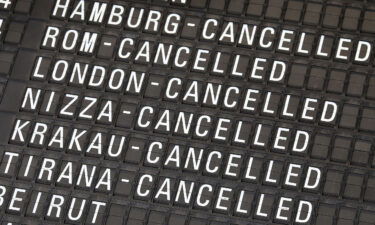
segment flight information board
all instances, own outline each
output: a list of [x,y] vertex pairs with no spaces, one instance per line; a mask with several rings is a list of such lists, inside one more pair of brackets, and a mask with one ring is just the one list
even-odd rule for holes
[[375,2],[370,0],[125,0],[0,0],[0,225],[74,224],[139,225],[257,225],[266,224],[375,225]]

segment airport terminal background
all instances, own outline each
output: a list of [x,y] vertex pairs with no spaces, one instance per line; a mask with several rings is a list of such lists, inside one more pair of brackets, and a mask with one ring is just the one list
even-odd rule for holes
[[115,225],[251,225],[274,224],[345,225],[375,225],[375,0],[357,0],[0,0],[0,225],[82,224]]

